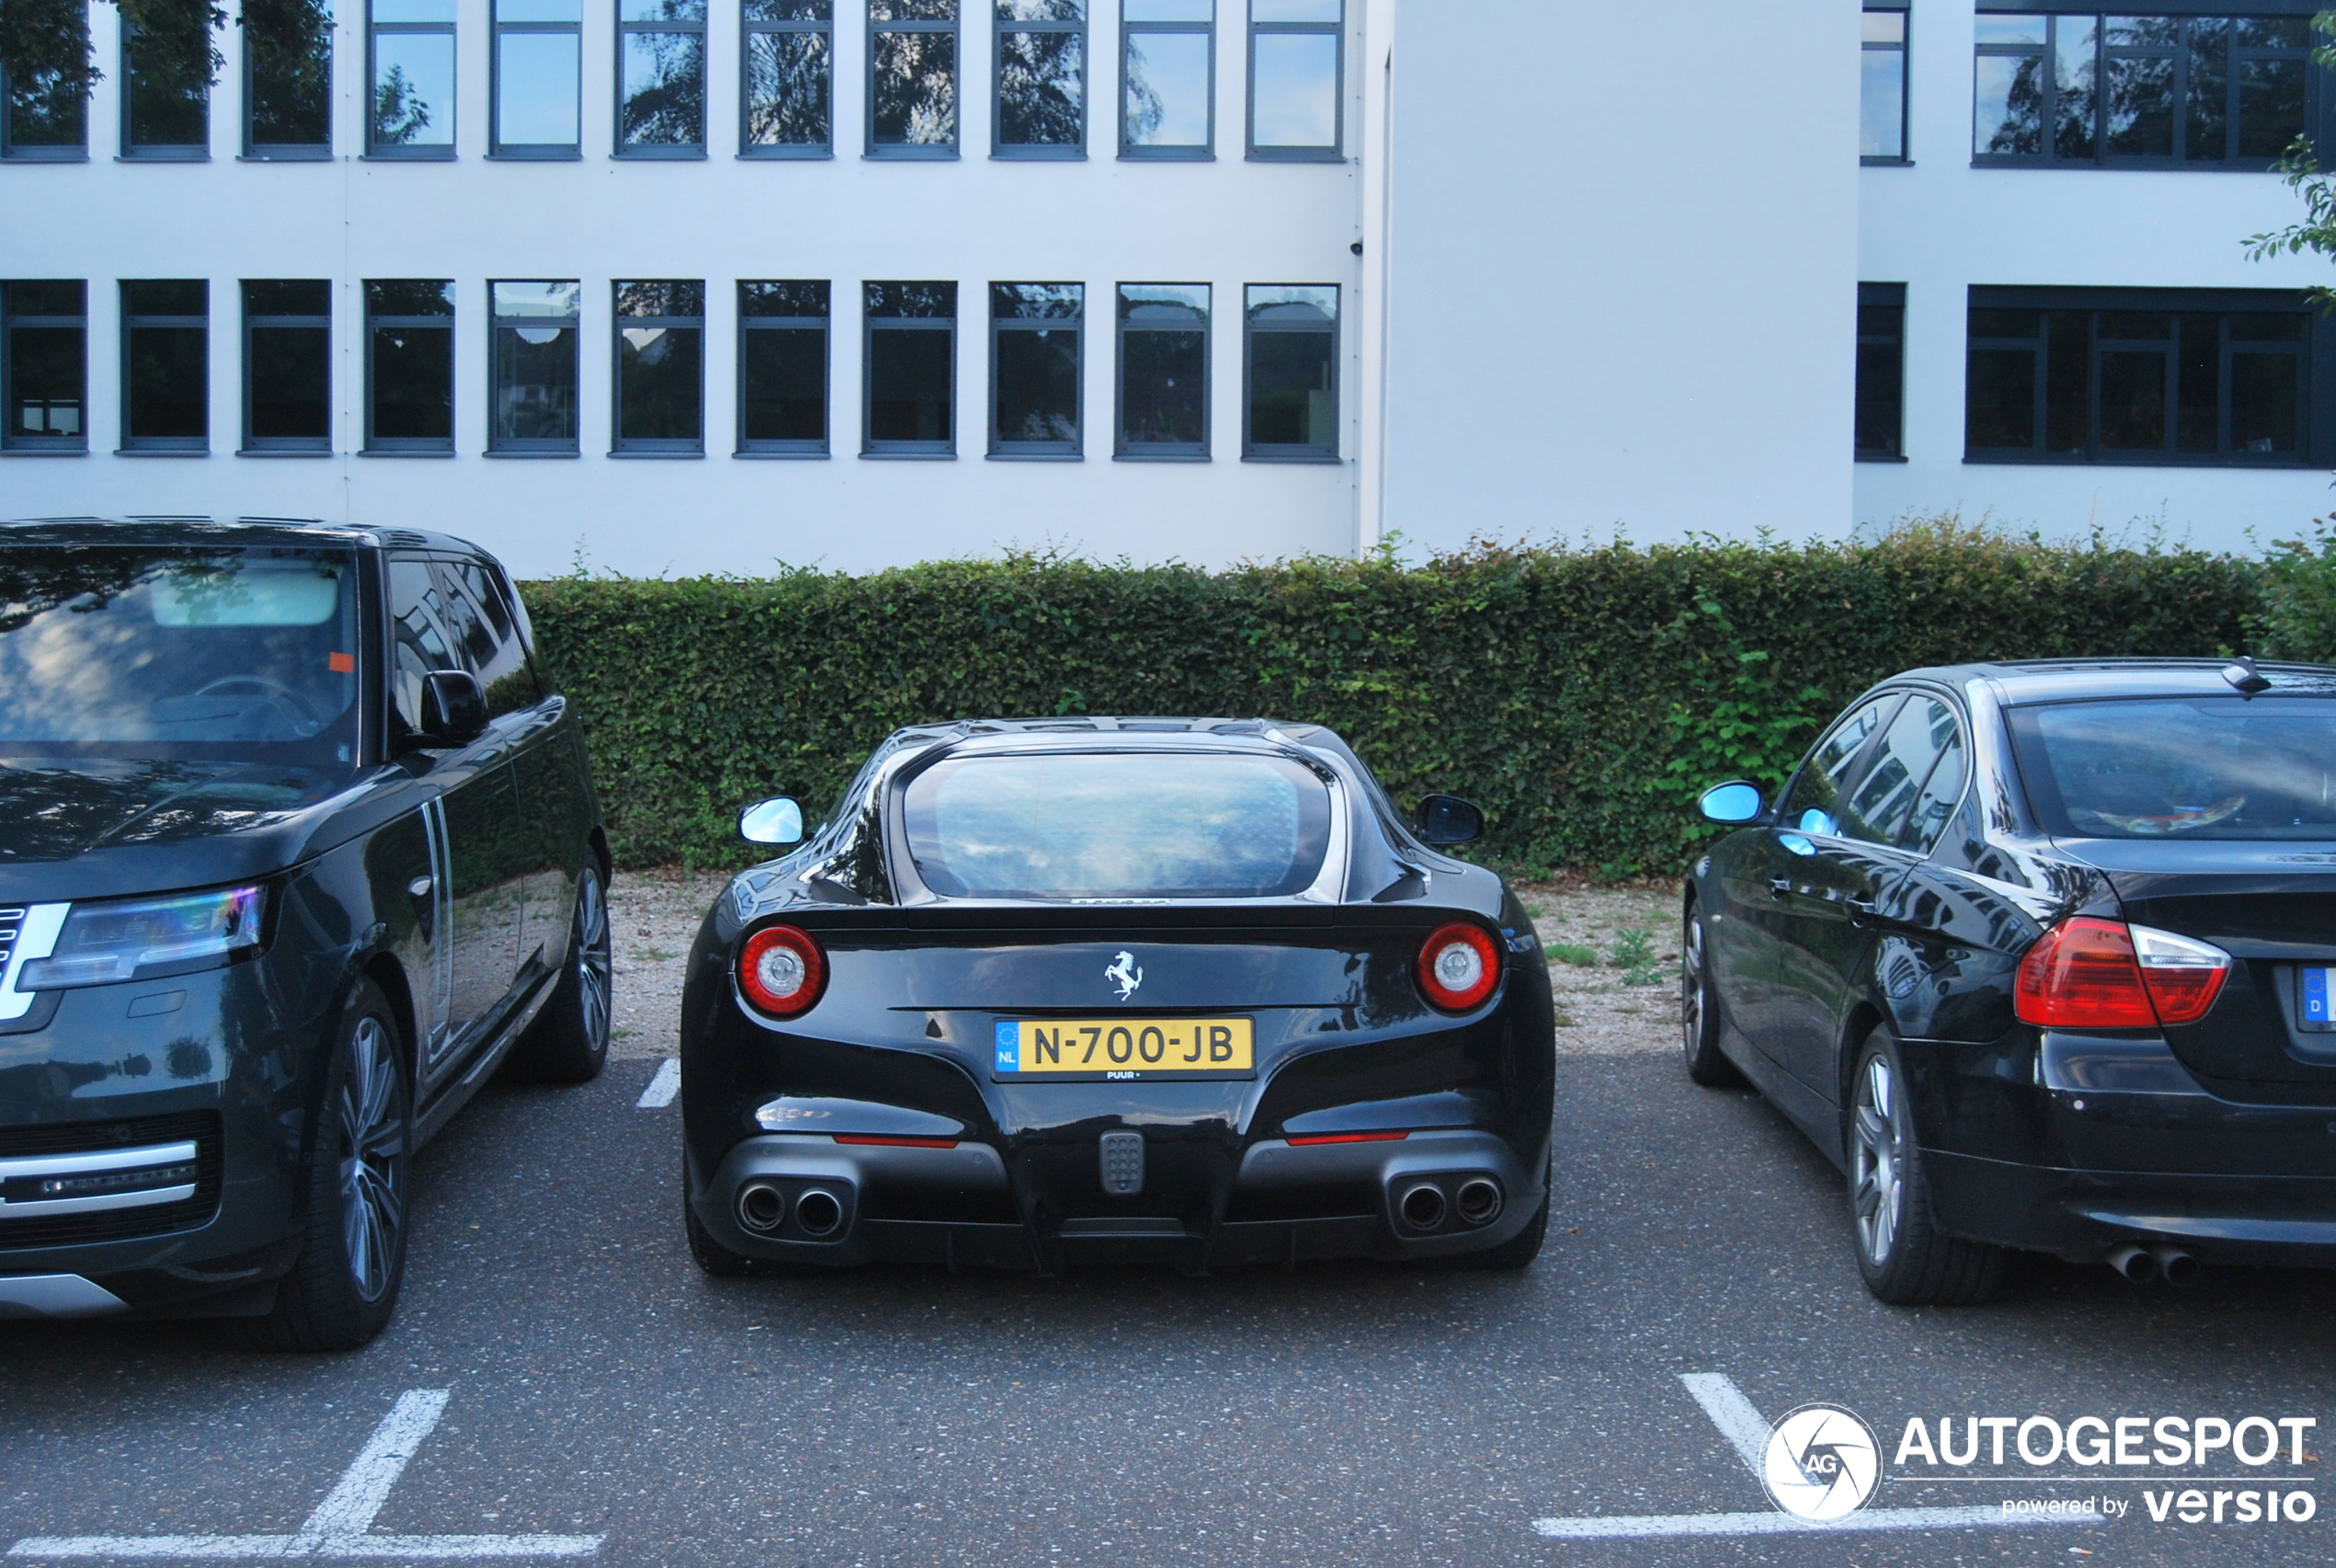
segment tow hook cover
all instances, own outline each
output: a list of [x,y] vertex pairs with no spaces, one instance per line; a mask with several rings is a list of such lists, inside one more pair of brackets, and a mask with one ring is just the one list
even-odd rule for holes
[[1107,1195],[1117,1196],[1135,1196],[1142,1191],[1145,1174],[1145,1141],[1141,1132],[1123,1130],[1103,1134],[1100,1140],[1101,1185]]

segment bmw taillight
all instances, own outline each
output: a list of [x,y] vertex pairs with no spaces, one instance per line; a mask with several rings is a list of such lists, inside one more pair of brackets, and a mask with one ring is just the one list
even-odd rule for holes
[[827,964],[822,948],[809,933],[788,925],[765,927],[750,934],[740,948],[737,977],[743,995],[758,1011],[780,1018],[797,1016],[818,1002],[827,979]]
[[1490,933],[1471,922],[1453,922],[1433,931],[1419,951],[1416,967],[1418,981],[1426,999],[1438,1009],[1464,1013],[1482,1003],[1496,988],[1500,975],[1499,951]]
[[2015,1013],[2023,1023],[2060,1028],[2143,1028],[2194,1023],[2208,1012],[2229,973],[2231,956],[2210,944],[2152,928],[2090,917],[2067,919],[2047,931],[2021,961],[2016,980]]

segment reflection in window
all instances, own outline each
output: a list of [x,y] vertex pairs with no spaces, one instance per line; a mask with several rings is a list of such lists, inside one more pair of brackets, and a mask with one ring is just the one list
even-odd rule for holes
[[955,157],[957,141],[957,0],[869,0],[870,34],[868,150],[871,155],[908,157]]
[[453,285],[450,280],[387,280],[364,283],[367,321],[367,383],[365,447],[368,452],[449,452],[453,449]]
[[0,282],[0,451],[83,451],[86,449],[85,413],[86,377],[86,283],[81,280]]
[[1086,0],[993,0],[996,10],[995,54],[997,68],[993,151],[1003,156],[1075,156],[1083,154],[1085,135]]
[[323,280],[246,280],[242,286],[245,338],[245,452],[330,451],[330,284]]
[[1879,162],[1899,162],[1906,158],[1907,56],[1907,13],[1903,9],[1869,8],[1862,13],[1861,158]]
[[916,282],[868,282],[864,285],[865,348],[864,452],[870,455],[954,456],[953,394],[956,286],[953,281]]
[[123,446],[126,450],[200,452],[208,450],[207,284],[206,280],[124,280],[120,285],[123,328]]
[[1208,454],[1208,376],[1210,285],[1203,284],[1122,284],[1117,291],[1119,381],[1116,455],[1145,458],[1206,458]]
[[739,282],[740,374],[739,451],[772,454],[824,455],[829,450],[828,412],[830,284],[824,280],[774,280]]
[[1973,289],[1968,321],[1966,456],[1991,461],[2296,465],[2308,461],[2303,418],[2312,315],[2296,294],[2273,291],[2091,291]]
[[510,452],[574,452],[578,447],[577,399],[579,284],[567,281],[500,281],[490,284],[491,325],[490,450]]
[[[78,159],[86,155],[87,89],[79,74],[53,69],[11,70],[6,58],[0,58],[0,157],[17,159]],[[88,48],[87,0],[72,0],[53,13],[52,24],[61,33],[54,45],[66,58],[86,58]]]
[[1855,456],[1861,460],[1892,460],[1903,456],[1904,352],[1905,284],[1861,282],[1859,286],[1855,395]]
[[1076,456],[1082,452],[1082,341],[1083,284],[1001,284],[991,287],[992,338],[992,418],[990,452],[1001,456]]
[[500,156],[573,156],[579,148],[579,101],[580,0],[494,0],[494,86],[492,152]]
[[1251,285],[1246,289],[1247,388],[1244,415],[1245,458],[1334,462],[1338,453],[1336,349],[1339,292],[1335,285]]
[[243,0],[241,14],[246,53],[246,152],[253,156],[329,155],[330,128],[332,11],[326,0]]
[[1158,158],[1207,157],[1213,149],[1214,0],[1122,0],[1122,30],[1120,149],[1122,156]]
[[827,155],[832,149],[833,0],[742,0],[744,83],[741,152],[748,156]]
[[705,148],[705,0],[619,0],[619,153],[629,155],[698,155]]
[[199,5],[153,8],[143,14],[143,27],[124,21],[121,29],[125,157],[200,158],[208,154],[208,94],[216,66],[209,7]]
[[456,31],[454,0],[371,0],[369,10],[369,97],[367,150],[370,156],[450,157],[453,154]]
[[1343,0],[1250,0],[1250,154],[1253,157],[1336,158],[1340,155],[1342,118]]
[[615,450],[635,452],[698,453],[704,450],[703,344],[704,323],[704,291],[703,281],[618,281],[614,286],[616,348]]
[[2309,20],[2305,17],[2262,17],[1981,14],[1976,19],[1974,155],[1978,163],[2268,167],[2307,127],[2307,84],[2310,52]]

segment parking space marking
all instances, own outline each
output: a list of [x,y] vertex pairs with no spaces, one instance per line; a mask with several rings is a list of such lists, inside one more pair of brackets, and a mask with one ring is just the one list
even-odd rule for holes
[[[1862,1509],[1831,1523],[1805,1520],[1782,1511],[1538,1518],[1531,1527],[1542,1538],[1563,1539],[1672,1537],[1715,1537],[1790,1533],[1826,1533],[2020,1527],[2052,1523],[2099,1523],[2101,1516],[2095,1511],[2055,1515],[2005,1514],[1994,1506],[1958,1506]],[[1729,1378],[1718,1373],[1680,1374],[1681,1382],[1761,1485],[1771,1425]]]
[[76,1536],[19,1539],[6,1555],[24,1559],[261,1561],[301,1557],[439,1560],[574,1558],[595,1554],[605,1537],[550,1535],[372,1535],[368,1533],[407,1466],[438,1423],[451,1394],[447,1390],[411,1390],[403,1394],[326,1496],[296,1532],[287,1535]]
[[636,1101],[636,1108],[654,1109],[669,1105],[677,1097],[681,1082],[681,1068],[678,1059],[666,1059]]

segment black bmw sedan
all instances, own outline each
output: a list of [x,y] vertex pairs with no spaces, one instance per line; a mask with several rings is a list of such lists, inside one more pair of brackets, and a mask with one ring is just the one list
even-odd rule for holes
[[[889,1259],[1052,1270],[1086,1260],[1153,1261],[1185,1269],[1351,1255],[1517,1269],[1537,1255],[1547,1222],[1554,1032],[1548,973],[1527,912],[1496,876],[1437,852],[1476,836],[1482,817],[1461,799],[1432,795],[1407,824],[1353,751],[1326,728],[1260,721],[1083,718],[903,729],[880,746],[807,844],[736,878],[705,920],[690,957],[681,1029],[688,1237],[699,1264],[716,1275]],[[803,836],[798,808],[785,798],[748,809],[740,826],[751,841],[792,844]]]
[[574,721],[540,681],[525,611],[498,562],[461,541],[428,533],[261,521],[83,520],[0,524],[0,1316],[77,1316],[143,1311],[241,1318],[260,1345],[320,1350],[364,1344],[392,1315],[407,1253],[408,1174],[415,1151],[509,1056],[549,1080],[589,1080],[604,1059],[610,1013],[605,845]]
[[2128,658],[1915,670],[1863,695],[1822,738],[1773,805],[1741,781],[1708,792],[1705,816],[1741,826],[1696,864],[1684,905],[1684,1046],[1689,1076],[1712,1086],[1748,1078],[1846,1172],[1856,1258],[1873,1295],[1898,1303],[1976,1301],[1994,1289],[2009,1248],[2108,1263],[2133,1279],[2191,1280],[2205,1264],[2336,1264],[2336,669]]

